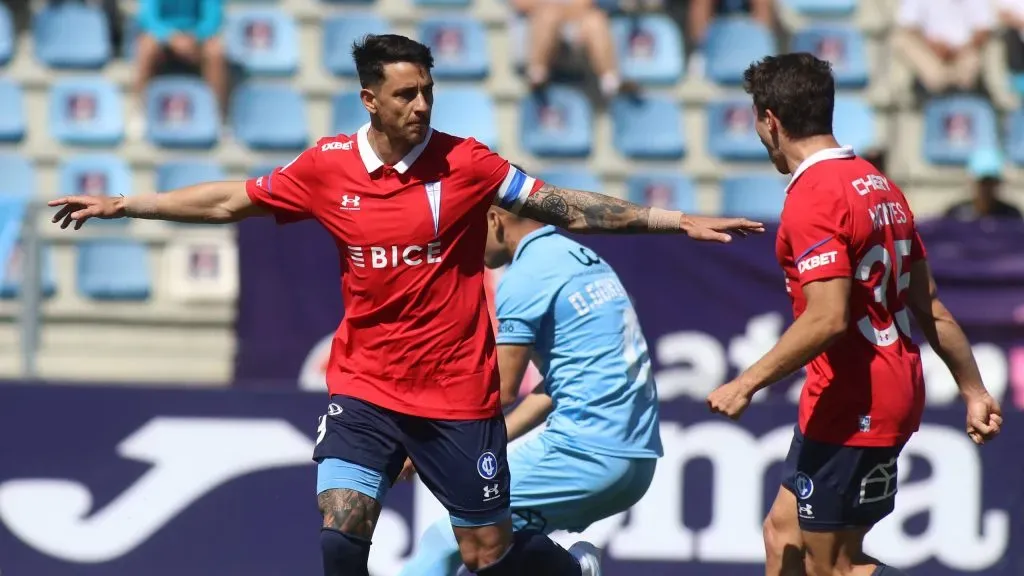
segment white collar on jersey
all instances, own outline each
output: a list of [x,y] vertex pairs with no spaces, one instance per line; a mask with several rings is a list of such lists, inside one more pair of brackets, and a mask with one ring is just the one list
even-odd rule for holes
[[[369,122],[361,127],[357,133],[357,145],[361,158],[368,173],[371,173],[385,165],[384,162],[379,158],[371,146],[368,138]],[[425,149],[429,142],[433,133],[433,129],[428,127],[428,131],[423,141],[412,149],[404,158],[394,166],[395,171],[401,174],[405,173],[419,157]]]
[[829,148],[821,150],[808,157],[798,166],[785,190],[787,194],[790,190],[796,181],[807,169],[816,164],[823,161],[837,159],[848,159],[856,156],[852,146],[843,146],[838,148]]

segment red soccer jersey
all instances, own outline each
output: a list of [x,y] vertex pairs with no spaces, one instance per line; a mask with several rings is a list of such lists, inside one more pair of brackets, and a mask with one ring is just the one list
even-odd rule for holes
[[489,418],[501,413],[495,342],[485,296],[483,252],[487,233],[486,212],[492,202],[515,212],[542,183],[520,172],[479,142],[433,131],[397,165],[385,166],[368,143],[368,124],[355,135],[324,138],[284,167],[246,183],[251,201],[270,210],[280,224],[314,217],[330,232],[339,249],[344,316],[333,342],[327,377],[329,393],[353,396],[394,411],[427,418],[462,420]]
[[799,409],[800,429],[809,439],[852,446],[892,446],[907,440],[918,428],[924,406],[924,384],[918,346],[913,343],[906,301],[912,263],[926,256],[915,227],[913,215],[901,190],[869,163],[855,156],[849,147],[816,152],[799,167],[789,185],[776,244],[776,256],[784,271],[796,318],[807,308],[802,287],[811,282],[840,277],[852,277],[848,330],[830,348],[807,365],[807,379],[802,390]]

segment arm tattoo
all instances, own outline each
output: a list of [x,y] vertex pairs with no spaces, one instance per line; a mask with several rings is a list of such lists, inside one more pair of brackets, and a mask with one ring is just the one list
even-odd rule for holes
[[330,528],[349,535],[369,540],[372,536],[381,511],[381,504],[373,498],[350,489],[331,489],[318,494],[318,505],[323,517],[323,528]]
[[637,233],[649,231],[648,221],[650,209],[633,203],[599,193],[561,188],[545,183],[542,187],[530,196],[521,209],[519,215],[523,217],[554,225],[575,232],[604,232]]

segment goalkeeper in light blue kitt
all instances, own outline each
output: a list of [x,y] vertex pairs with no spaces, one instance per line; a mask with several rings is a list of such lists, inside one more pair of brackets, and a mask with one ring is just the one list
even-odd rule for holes
[[[509,265],[497,288],[498,356],[503,404],[514,403],[530,360],[534,360],[545,381],[505,418],[510,442],[546,421],[546,429],[510,452],[508,459],[511,475],[511,504],[515,531],[583,531],[591,524],[631,508],[645,494],[653,478],[657,459],[663,454],[659,433],[658,400],[647,347],[630,300],[613,269],[592,250],[538,223],[493,206],[488,214],[489,234],[484,257],[489,268]],[[460,554],[450,525],[444,519],[426,530],[402,576],[450,576],[458,571]],[[583,575],[600,575],[600,565],[584,566]]]

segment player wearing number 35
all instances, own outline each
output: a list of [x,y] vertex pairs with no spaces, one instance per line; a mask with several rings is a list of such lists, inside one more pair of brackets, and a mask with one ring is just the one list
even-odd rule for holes
[[849,147],[841,147],[832,134],[834,83],[829,64],[809,54],[783,54],[754,63],[745,73],[745,90],[753,96],[757,132],[778,172],[791,175],[775,248],[792,301],[795,320],[771,351],[737,378],[709,394],[710,409],[738,419],[754,393],[805,366],[808,374],[800,397],[799,420],[784,470],[782,486],[765,523],[766,571],[771,576],[804,571],[810,576],[901,574],[864,554],[862,544],[868,530],[893,510],[897,486],[897,459],[905,443],[921,424],[925,392],[919,350],[911,338],[910,316],[953,374],[967,405],[967,433],[978,445],[998,434],[1002,421],[999,406],[985,389],[968,341],[955,319],[939,300],[910,206],[899,188]]

